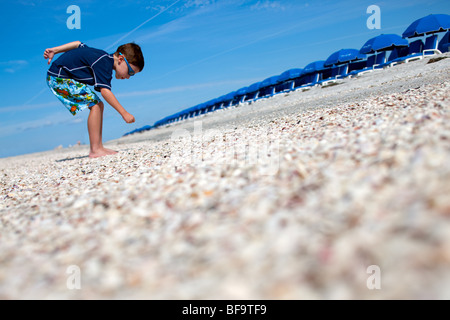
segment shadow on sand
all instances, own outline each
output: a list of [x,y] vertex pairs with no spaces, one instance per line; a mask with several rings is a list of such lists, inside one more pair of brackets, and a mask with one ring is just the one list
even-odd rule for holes
[[89,157],[87,154],[86,156],[82,156],[67,158],[59,160],[55,160],[55,162],[59,162],[70,161],[80,159],[87,158]]

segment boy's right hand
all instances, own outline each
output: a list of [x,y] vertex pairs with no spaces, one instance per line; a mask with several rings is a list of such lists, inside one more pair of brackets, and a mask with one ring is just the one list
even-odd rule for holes
[[134,123],[135,121],[135,120],[134,116],[127,112],[121,116],[123,117],[123,118],[126,123]]
[[44,51],[44,58],[47,59],[48,59],[48,64],[49,66],[55,54],[55,50],[54,52],[53,48],[49,48]]

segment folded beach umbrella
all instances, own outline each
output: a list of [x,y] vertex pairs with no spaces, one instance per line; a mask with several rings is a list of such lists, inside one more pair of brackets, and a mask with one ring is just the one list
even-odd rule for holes
[[382,34],[368,40],[361,48],[359,52],[363,54],[370,54],[375,53],[381,51],[385,51],[392,50],[399,47],[407,47],[409,44],[407,40],[396,34]]
[[331,54],[325,62],[324,65],[325,67],[328,66],[343,64],[349,62],[357,60],[365,59],[365,55],[361,54],[358,49],[341,49]]
[[323,70],[324,69],[325,69],[324,63],[325,65],[325,61],[321,60],[317,61],[315,61],[310,63],[306,66],[305,67],[302,74],[308,74]]
[[410,38],[417,37],[434,33],[443,32],[450,29],[450,15],[444,14],[431,14],[429,15],[418,19],[412,23],[410,25],[402,34],[403,38]]

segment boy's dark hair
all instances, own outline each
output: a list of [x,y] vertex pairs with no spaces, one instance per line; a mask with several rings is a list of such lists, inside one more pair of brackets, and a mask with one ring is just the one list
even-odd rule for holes
[[126,58],[128,62],[129,63],[134,65],[138,67],[140,71],[142,71],[144,67],[144,59],[140,46],[134,43],[128,43],[118,47],[116,52],[115,55],[118,55],[118,53],[122,53]]

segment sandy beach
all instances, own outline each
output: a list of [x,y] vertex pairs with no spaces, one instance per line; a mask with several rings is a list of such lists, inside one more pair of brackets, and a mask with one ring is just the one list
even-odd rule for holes
[[333,86],[280,94],[254,103],[211,113],[168,126],[110,141],[104,145],[119,151],[118,155],[88,159],[88,145],[0,159],[0,299],[384,299],[450,299],[450,53],[435,60],[427,58],[345,80]]

